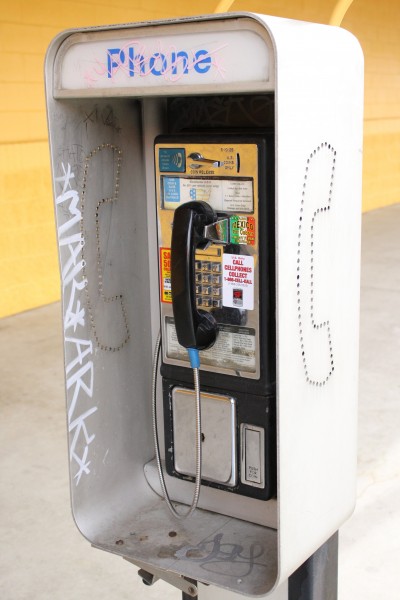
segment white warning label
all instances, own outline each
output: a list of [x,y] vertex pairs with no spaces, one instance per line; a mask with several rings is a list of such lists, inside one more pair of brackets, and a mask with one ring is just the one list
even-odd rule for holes
[[222,288],[223,296],[223,306],[237,308],[242,308],[248,310],[254,310],[254,256],[227,254],[223,254],[223,284]]

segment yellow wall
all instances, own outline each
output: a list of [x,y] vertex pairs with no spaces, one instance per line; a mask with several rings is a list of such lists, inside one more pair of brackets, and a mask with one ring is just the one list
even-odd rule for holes
[[368,210],[400,202],[400,4],[399,0],[354,0],[341,25],[351,31],[357,36],[363,48],[365,59],[365,97],[364,130],[363,209]]
[[[2,0],[0,15],[0,198],[0,317],[12,314],[55,301],[60,298],[60,291],[48,149],[43,76],[44,58],[47,47],[54,36],[65,28],[163,18],[182,15],[186,5],[182,0],[174,0],[173,8],[161,9],[159,0],[37,0],[15,0],[8,2]],[[215,3],[207,1],[201,5],[211,13]]]
[[[0,106],[0,232],[0,317],[25,310],[57,300],[59,296],[59,279],[55,241],[43,84],[43,64],[45,51],[51,40],[60,30],[73,27],[164,18],[196,13],[196,4],[181,0],[174,0],[165,7],[159,0],[112,0],[15,0],[9,3],[3,0],[0,15],[0,81],[1,85]],[[354,0],[343,21],[343,26],[355,33],[363,46],[366,62],[365,149],[364,176],[364,209],[368,210],[399,201],[400,191],[400,26],[400,6],[397,0]],[[305,20],[328,23],[337,0],[236,0],[230,10],[246,10]],[[202,13],[213,12],[218,1],[204,0],[201,5]]]

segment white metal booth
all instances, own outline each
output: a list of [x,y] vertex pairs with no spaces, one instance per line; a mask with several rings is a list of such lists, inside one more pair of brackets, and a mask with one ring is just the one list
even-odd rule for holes
[[[358,43],[350,33],[338,28],[247,13],[234,13],[176,20],[68,31],[58,35],[49,48],[46,65],[47,102],[63,300],[66,386],[72,507],[76,526],[95,547],[114,553],[166,578],[180,576],[248,596],[268,595],[332,535],[351,514],[355,500],[363,80],[363,57]],[[206,275],[198,275],[204,294],[195,301],[241,317],[237,324],[220,326],[220,340],[239,340],[235,365],[224,364],[216,376],[208,353],[199,379],[229,394],[232,404],[210,401],[210,414],[204,403],[204,466],[215,485],[202,484],[198,508],[189,519],[176,521],[167,509],[159,486],[152,432],[151,395],[154,348],[161,321],[163,332],[163,358],[168,374],[176,364],[183,383],[185,365],[171,328],[168,243],[160,242],[162,209],[204,196],[204,181],[217,185],[228,224],[242,217],[245,223],[223,259],[196,258]],[[253,389],[266,372],[271,374],[268,430],[246,416]],[[207,271],[208,265],[232,269],[236,256],[249,274],[244,295],[228,282],[208,300],[208,281],[218,282],[220,275]],[[182,466],[180,473],[164,476],[173,501],[189,504],[194,489],[191,467]],[[188,455],[188,444],[179,434],[189,429],[180,395],[173,400],[179,418],[174,424],[176,471]],[[270,452],[271,494],[259,497],[265,452],[250,458],[260,444]],[[247,165],[247,143],[258,148],[257,176]],[[163,403],[160,376],[158,383],[159,433],[163,447]],[[257,237],[251,237],[253,198],[259,201]],[[254,340],[251,310],[257,310],[260,327],[260,347]],[[231,181],[228,171],[234,164],[241,181]],[[229,470],[228,478],[220,485],[218,468]],[[198,145],[213,155],[209,159],[193,149]],[[266,350],[260,349],[265,331],[270,340]],[[237,195],[228,201],[226,186]],[[261,245],[270,248],[262,259]]]

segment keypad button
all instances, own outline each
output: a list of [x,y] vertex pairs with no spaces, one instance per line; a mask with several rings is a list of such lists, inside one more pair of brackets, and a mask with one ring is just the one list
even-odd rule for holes
[[221,308],[222,306],[222,300],[217,299],[213,298],[212,304],[214,308]]
[[201,285],[196,285],[196,294],[201,294],[203,289],[203,286]]
[[212,268],[212,272],[216,273],[220,273],[221,271],[221,263],[219,262],[213,262],[212,265],[211,270]]
[[203,284],[202,289],[202,294],[205,295],[210,295],[212,292],[212,287],[210,286],[204,286]]
[[203,296],[201,300],[202,300],[202,304],[200,304],[204,307],[210,307],[212,306],[212,302],[211,298]]
[[196,260],[195,263],[195,269],[197,270],[201,270],[202,266],[202,261]]
[[221,285],[222,281],[222,279],[220,275],[212,275],[212,284],[215,285]]
[[211,262],[207,261],[202,261],[201,266],[201,268],[203,272],[206,271],[206,272],[211,270]]
[[197,307],[202,306],[202,297],[200,296],[198,297],[196,297],[196,303]]
[[195,275],[195,279],[196,283],[201,283],[202,281],[202,274],[200,273],[196,273]]
[[209,284],[213,283],[212,282],[212,278],[211,274],[209,274],[205,273],[207,274],[202,274],[202,283]]
[[212,292],[213,297],[219,297],[221,296],[221,292],[222,292],[221,288],[214,287],[212,291]]

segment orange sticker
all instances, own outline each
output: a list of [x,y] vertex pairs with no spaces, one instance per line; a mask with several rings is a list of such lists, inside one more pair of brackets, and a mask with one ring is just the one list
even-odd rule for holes
[[172,303],[171,278],[171,248],[160,248],[160,280],[161,302],[168,303]]

